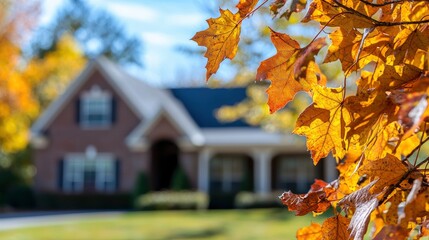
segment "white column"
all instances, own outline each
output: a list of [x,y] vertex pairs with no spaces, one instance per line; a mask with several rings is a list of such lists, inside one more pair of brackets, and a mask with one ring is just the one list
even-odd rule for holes
[[266,150],[258,150],[253,153],[254,165],[254,180],[255,192],[261,194],[266,194],[270,192],[271,190],[271,162],[272,154],[270,151]]
[[208,193],[209,191],[209,182],[210,178],[209,174],[210,160],[212,153],[209,149],[204,149],[199,153],[198,166],[198,190],[202,192]]
[[323,165],[323,168],[325,181],[330,182],[334,180],[338,177],[338,174],[336,166],[336,161],[332,155],[331,154],[322,161]]

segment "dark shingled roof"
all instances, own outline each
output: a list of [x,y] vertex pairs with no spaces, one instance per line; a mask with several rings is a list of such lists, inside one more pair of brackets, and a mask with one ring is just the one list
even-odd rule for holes
[[215,89],[200,87],[198,88],[180,88],[170,89],[171,93],[183,104],[193,119],[199,127],[204,128],[229,127],[252,127],[241,120],[230,122],[219,122],[215,115],[216,110],[225,105],[234,105],[240,102],[246,98],[246,88],[213,88]]

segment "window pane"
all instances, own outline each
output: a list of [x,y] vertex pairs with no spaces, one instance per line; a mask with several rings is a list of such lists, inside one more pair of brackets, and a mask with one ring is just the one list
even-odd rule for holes
[[98,192],[114,191],[116,186],[115,171],[115,162],[112,156],[108,154],[99,154],[96,159],[86,159],[84,155],[76,155],[67,157],[67,158],[64,164],[64,175],[63,182],[65,191],[79,192],[84,191],[89,192],[100,191]]
[[111,97],[103,96],[92,97],[90,96],[86,96],[81,99],[81,124],[88,126],[105,126],[111,124]]

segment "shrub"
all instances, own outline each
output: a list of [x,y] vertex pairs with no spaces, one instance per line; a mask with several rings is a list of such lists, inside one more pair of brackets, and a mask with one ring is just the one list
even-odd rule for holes
[[171,189],[174,191],[189,190],[190,188],[190,186],[188,178],[186,174],[183,169],[179,167],[179,168],[176,169],[173,175],[171,183]]
[[137,205],[136,204],[137,199],[142,195],[147,193],[150,191],[149,182],[149,181],[145,172],[141,172],[139,173],[134,186],[132,197],[133,206]]
[[203,209],[207,209],[208,205],[208,198],[207,194],[201,192],[187,191],[164,191],[162,192],[156,192],[148,193],[139,197],[136,203],[136,208],[142,210],[173,210],[192,209],[199,210]]
[[234,204],[236,208],[264,208],[281,207],[283,206],[280,200],[279,199],[279,194],[277,193],[261,194],[250,192],[241,192],[236,195],[235,199]]
[[79,193],[81,194],[56,193],[44,192],[36,195],[37,199],[37,207],[41,209],[54,210],[66,210],[89,209],[131,209],[131,198],[130,194],[124,193],[114,193],[110,194],[96,193]]
[[21,209],[30,209],[35,207],[36,203],[34,193],[31,187],[27,185],[21,184],[22,185],[17,185],[9,187],[5,194],[5,204],[11,207]]

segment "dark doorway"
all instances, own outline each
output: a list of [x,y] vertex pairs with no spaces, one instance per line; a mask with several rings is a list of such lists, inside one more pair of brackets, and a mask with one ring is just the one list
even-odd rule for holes
[[173,175],[176,170],[178,166],[179,150],[176,144],[169,140],[161,140],[154,143],[151,148],[151,180],[152,190],[157,191],[168,189],[170,189]]

